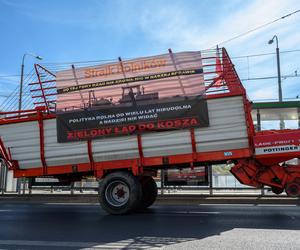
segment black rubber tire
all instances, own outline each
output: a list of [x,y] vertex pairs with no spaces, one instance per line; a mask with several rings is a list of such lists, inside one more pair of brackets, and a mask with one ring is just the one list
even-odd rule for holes
[[290,182],[292,183],[287,183],[285,189],[286,192],[289,197],[300,197],[300,186],[299,184],[295,182]]
[[[99,193],[100,197],[99,198],[101,207],[109,214],[118,215],[125,214],[129,213],[133,211],[139,206],[142,196],[142,192],[141,185],[137,177],[133,176],[131,173],[124,171],[114,172],[109,174],[100,182],[99,189]],[[107,194],[109,186],[113,183],[118,183],[116,182],[121,182],[128,186],[129,193],[129,197],[125,204],[119,206],[115,206],[111,204],[108,200]]]
[[140,176],[139,179],[142,189],[142,196],[138,209],[142,210],[147,208],[151,206],[155,201],[157,197],[158,193],[158,191],[156,183],[154,179],[150,176]]
[[272,192],[275,194],[280,195],[282,192],[283,194],[284,189],[283,188],[275,187],[271,187]]

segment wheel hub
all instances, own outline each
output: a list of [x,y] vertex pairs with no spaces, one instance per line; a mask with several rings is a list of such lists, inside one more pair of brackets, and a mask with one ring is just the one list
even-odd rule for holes
[[286,193],[289,195],[287,196],[295,197],[299,197],[300,195],[300,187],[297,183],[293,182],[288,184],[287,183],[286,189]]
[[106,189],[105,192],[106,199],[109,204],[115,207],[119,207],[124,205],[128,202],[129,198],[129,188],[127,184],[125,182],[121,181],[114,181],[109,184]]
[[119,186],[115,187],[113,192],[114,192],[113,196],[118,200],[126,198],[127,197],[125,197],[127,193],[124,189],[124,186],[122,185],[117,185]]

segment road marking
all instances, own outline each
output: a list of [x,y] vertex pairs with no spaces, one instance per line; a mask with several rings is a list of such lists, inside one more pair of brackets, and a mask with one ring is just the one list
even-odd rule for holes
[[296,204],[259,204],[255,206],[266,207],[295,207],[299,205]]
[[71,205],[69,206],[73,205],[92,206],[99,206],[99,203],[75,203],[71,202],[73,203],[67,202],[69,203],[55,202],[46,202],[48,203],[44,203],[42,204],[49,205]]
[[250,204],[231,204],[225,203],[223,204],[199,204],[199,206],[228,206],[232,207],[239,206],[243,207],[244,206],[252,206],[269,207],[273,206],[280,207],[295,207],[299,205],[295,204],[254,204],[256,203]]
[[144,245],[138,244],[139,243],[135,244],[133,240],[116,242],[112,243],[89,242],[70,242],[48,241],[38,241],[18,240],[0,240],[0,245],[18,246],[45,247],[74,247],[92,249],[119,249],[124,247],[141,248],[149,248],[149,245],[143,244]]
[[217,203],[215,204],[199,204],[199,206],[255,206],[255,204],[230,204],[226,203],[222,204]]
[[200,211],[176,211],[172,212],[172,211],[168,213],[183,214],[220,214],[223,212],[213,211],[206,212]]
[[136,237],[136,238],[107,243],[101,242],[79,242],[57,241],[41,241],[19,240],[0,240],[0,245],[13,246],[41,247],[74,247],[84,249],[124,249],[122,248],[131,249],[157,249],[167,245],[169,245],[189,241],[195,240],[195,238],[184,238],[162,237]]

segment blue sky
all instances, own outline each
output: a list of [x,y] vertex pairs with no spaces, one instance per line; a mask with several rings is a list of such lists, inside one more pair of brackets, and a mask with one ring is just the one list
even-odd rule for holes
[[[19,76],[2,77],[8,75],[19,75],[22,56],[25,52],[33,52],[43,56],[45,62],[80,61],[117,58],[119,56],[126,58],[164,53],[171,47],[173,51],[196,50],[207,49],[227,39],[287,14],[300,8],[300,1],[294,0],[254,0],[250,1],[244,0],[208,0],[204,1],[162,0],[143,1],[127,0],[104,1],[98,0],[46,0],[42,1],[34,0],[0,0],[0,25],[1,29],[0,48],[0,94],[6,95],[18,86]],[[235,56],[275,52],[275,46],[266,43],[274,34],[278,34],[281,51],[300,49],[300,13],[299,13],[224,45],[228,50],[231,56]],[[261,57],[236,59],[233,60],[241,78],[268,76],[276,76],[276,66],[275,55]],[[245,81],[244,84],[252,100],[277,98],[277,79],[258,81]],[[282,72],[283,76],[293,74],[297,70],[300,75],[300,52],[281,54]],[[285,98],[292,98],[300,94],[300,78],[296,77],[283,80],[283,92]],[[32,68],[34,60],[28,57],[26,61],[26,72]]]

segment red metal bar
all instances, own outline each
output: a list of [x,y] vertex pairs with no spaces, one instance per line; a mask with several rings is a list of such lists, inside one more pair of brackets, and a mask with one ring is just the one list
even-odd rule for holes
[[[51,79],[53,80],[45,80],[41,82],[43,83],[47,83],[56,82],[56,79]],[[41,84],[38,82],[33,82],[28,84],[32,86],[33,85]]]
[[[48,87],[42,88],[45,90],[56,89],[56,86],[51,86],[53,87]],[[39,87],[38,89],[33,89],[29,91],[31,92],[41,91],[41,90]],[[44,82],[43,81],[43,83],[44,83]]]
[[91,167],[91,170],[94,170],[94,162],[93,155],[92,144],[91,140],[87,140],[87,143],[88,155]]
[[213,57],[201,57],[202,60],[209,60],[216,59],[216,56],[211,56]]
[[245,119],[247,127],[248,137],[249,148],[251,149],[252,153],[254,153],[254,144],[253,139],[255,132],[255,130],[252,118],[251,111],[251,105],[249,101],[247,100],[246,93],[243,96],[243,100],[245,115]]
[[193,157],[193,161],[197,161],[197,150],[196,145],[195,132],[194,128],[191,128],[190,131],[191,141],[192,147]]
[[7,163],[10,170],[15,169],[15,170],[18,169],[18,165],[16,161],[12,161],[11,156],[10,149],[6,150],[6,149],[2,140],[0,136],[0,153],[5,161]]
[[[0,112],[0,115],[13,114],[20,113],[20,111],[6,111],[4,112]],[[28,112],[34,112],[32,111],[36,112],[36,110],[35,109],[31,109],[29,110],[22,110],[21,113]]]
[[[0,119],[0,124],[11,124],[25,122],[33,121],[37,121],[37,117],[36,115],[34,116],[30,116],[21,118],[11,119]],[[46,119],[52,119],[56,117],[55,114],[45,114],[44,117]]]
[[40,145],[40,158],[42,163],[43,169],[43,174],[46,175],[47,173],[47,166],[45,156],[44,138],[44,126],[43,117],[43,113],[39,111],[38,114],[39,133]]
[[56,77],[56,75],[50,71],[39,64],[36,64],[37,66],[41,68],[41,69],[45,71],[54,77]]
[[[203,153],[197,153],[197,162],[204,162],[224,160],[250,158],[250,153],[248,148],[241,149],[231,150],[232,155],[224,156],[224,150],[220,151]],[[111,170],[116,169],[132,169],[134,168],[137,173],[139,160],[141,159],[137,159],[119,160],[100,162],[95,162],[95,171]],[[192,154],[183,154],[179,155],[172,155],[168,156],[169,163],[174,165],[179,164],[189,164],[192,162],[193,158]],[[14,171],[15,177],[30,177],[43,175],[43,167],[35,167],[30,169],[24,170],[18,170]],[[47,169],[47,174],[50,175],[62,174],[73,173],[73,168],[74,164],[70,164],[68,165],[52,166]],[[164,161],[162,155],[157,157],[144,157],[144,167],[160,168]],[[87,172],[91,171],[90,163],[84,163],[80,164],[76,164],[78,172]]]
[[7,152],[3,142],[2,141],[1,136],[0,138],[0,150],[3,157],[8,161],[9,160],[9,156]]
[[18,115],[10,116],[2,118],[0,119],[14,119],[18,118],[27,117],[31,115],[35,115],[36,113],[37,112],[33,112],[31,113],[22,114]]
[[58,94],[55,93],[48,93],[50,94],[46,94],[38,96],[32,96],[32,98],[43,98],[45,95],[45,97],[48,96],[53,96]]
[[13,160],[12,159],[11,151],[9,147],[8,149],[8,153],[9,161]]
[[[208,67],[214,67],[218,65],[222,65],[217,63],[213,63],[211,64],[206,64],[202,65],[203,68]],[[217,71],[213,71],[216,73],[220,72],[220,73],[222,72],[215,70]],[[215,59],[218,57],[213,58]]]
[[213,80],[213,82],[209,84],[209,85],[205,87],[205,91],[206,91],[211,88],[215,86],[214,85],[218,80],[223,79],[223,74]]
[[142,166],[144,163],[144,157],[142,145],[142,138],[141,134],[137,134],[138,149],[140,160],[140,165]]
[[[44,104],[46,102],[34,102],[34,105],[40,104]],[[47,103],[53,103],[54,102],[55,104],[56,100],[48,100]]]
[[[224,78],[230,91],[231,92],[235,92],[240,93],[245,95],[246,94],[246,90],[245,89],[241,83],[239,78],[237,74],[233,64],[227,53],[227,52],[223,47],[222,51],[223,57],[223,64]],[[232,79],[234,84],[227,84],[231,82]]]
[[37,64],[34,64],[35,70],[38,78],[38,82],[39,81],[42,94],[44,101],[45,106],[47,110],[48,112],[49,110],[49,109],[45,94],[43,88],[43,87],[40,76],[39,72],[37,68],[38,67]]

